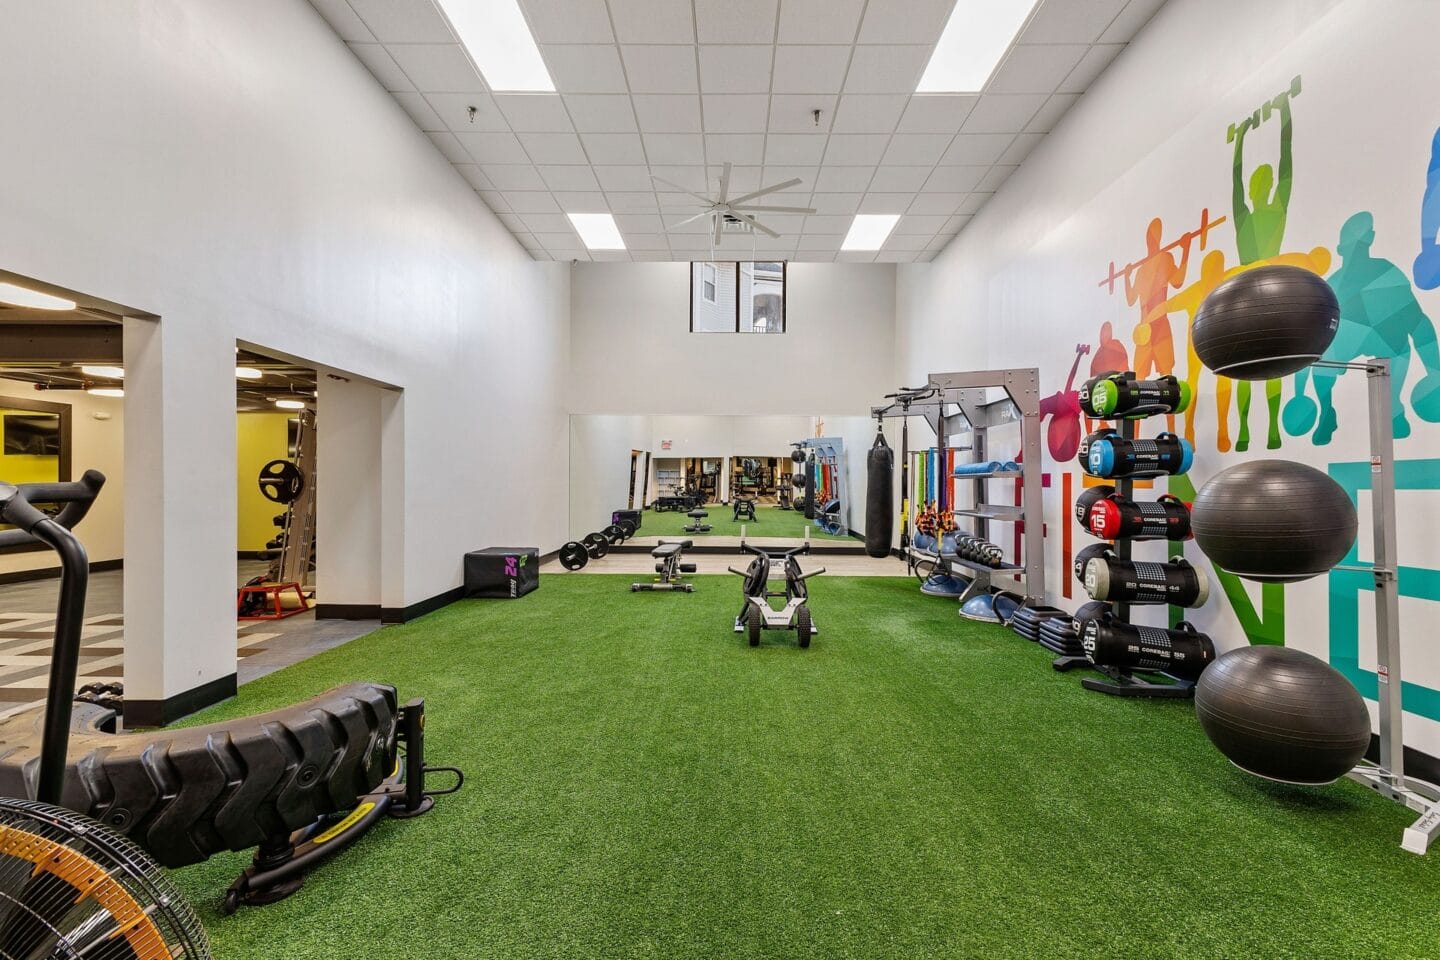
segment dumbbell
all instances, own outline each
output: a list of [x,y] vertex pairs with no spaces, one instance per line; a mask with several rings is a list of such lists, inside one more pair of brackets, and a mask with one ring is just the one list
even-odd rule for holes
[[1111,371],[1090,379],[1079,389],[1078,398],[1083,412],[1089,416],[1102,419],[1119,418],[1141,418],[1159,414],[1172,414],[1184,412],[1191,400],[1190,386],[1171,374],[1152,380],[1140,380],[1130,371],[1122,373]]
[[1209,585],[1205,572],[1179,557],[1163,563],[1123,560],[1116,555],[1094,557],[1086,564],[1084,582],[1087,593],[1096,600],[1137,604],[1171,604],[1183,607],[1200,607],[1208,601]]
[[1152,440],[1127,440],[1114,433],[1098,437],[1088,445],[1085,468],[1090,475],[1102,478],[1135,477],[1182,474],[1188,471],[1193,461],[1193,446],[1186,440],[1173,433],[1163,432]]
[[1094,502],[1084,523],[1093,534],[1108,540],[1141,540],[1162,539],[1172,541],[1182,541],[1192,538],[1190,506],[1172,494],[1162,495],[1156,502],[1137,502],[1113,493]]

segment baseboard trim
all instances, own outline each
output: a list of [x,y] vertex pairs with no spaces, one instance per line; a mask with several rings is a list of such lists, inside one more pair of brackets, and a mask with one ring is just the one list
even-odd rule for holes
[[376,620],[381,618],[383,608],[378,604],[354,604],[318,603],[313,607],[316,620]]
[[440,609],[463,598],[464,594],[464,586],[459,586],[402,608],[380,607],[380,619],[382,623],[390,624],[405,623]]
[[[29,582],[59,578],[62,569],[58,567],[53,567],[33,570],[17,571],[0,573],[0,585]],[[123,569],[123,558],[92,562],[89,567],[91,573],[119,570]]]
[[237,692],[237,675],[233,673],[162,700],[149,700],[125,699],[123,712],[125,727],[130,728],[164,726],[206,707],[235,696]]
[[[1407,775],[1412,775],[1418,779],[1440,784],[1440,759],[1419,750],[1406,746],[1403,751],[1403,759]],[[1372,762],[1379,763],[1379,736],[1372,733],[1369,748],[1364,756]]]

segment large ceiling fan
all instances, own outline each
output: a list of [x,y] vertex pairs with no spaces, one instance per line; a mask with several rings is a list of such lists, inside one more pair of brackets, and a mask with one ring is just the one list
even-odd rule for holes
[[802,182],[799,177],[768,186],[733,199],[728,198],[732,164],[726,161],[722,169],[718,196],[712,198],[686,189],[657,175],[651,178],[656,182],[689,195],[704,204],[706,209],[699,213],[666,228],[667,234],[684,225],[709,216],[712,222],[711,237],[713,246],[719,244],[728,222],[747,232],[752,229],[776,239],[781,235],[758,221],[750,214],[762,213],[815,214],[816,209],[766,205],[752,205],[747,202],[798,185]]

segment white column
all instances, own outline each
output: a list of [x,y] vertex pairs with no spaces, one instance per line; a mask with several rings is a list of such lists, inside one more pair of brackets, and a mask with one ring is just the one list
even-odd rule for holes
[[324,608],[337,605],[378,607],[381,602],[381,397],[382,389],[366,382],[333,380],[322,372],[317,387],[317,501],[316,572],[317,602]]
[[378,463],[373,467],[379,477],[381,601],[382,609],[402,610],[407,604],[406,566],[405,397],[403,390],[382,390],[379,399],[379,426],[380,448]]

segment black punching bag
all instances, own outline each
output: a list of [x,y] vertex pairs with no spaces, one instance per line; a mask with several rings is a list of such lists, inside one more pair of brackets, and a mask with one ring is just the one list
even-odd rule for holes
[[814,520],[816,516],[816,480],[815,476],[816,468],[816,459],[812,452],[807,458],[803,466],[805,473],[805,477],[803,507],[804,515],[808,520]]
[[867,490],[865,524],[866,553],[871,557],[882,558],[889,555],[892,541],[894,516],[892,500],[894,455],[882,433],[877,431],[877,436],[867,455]]

